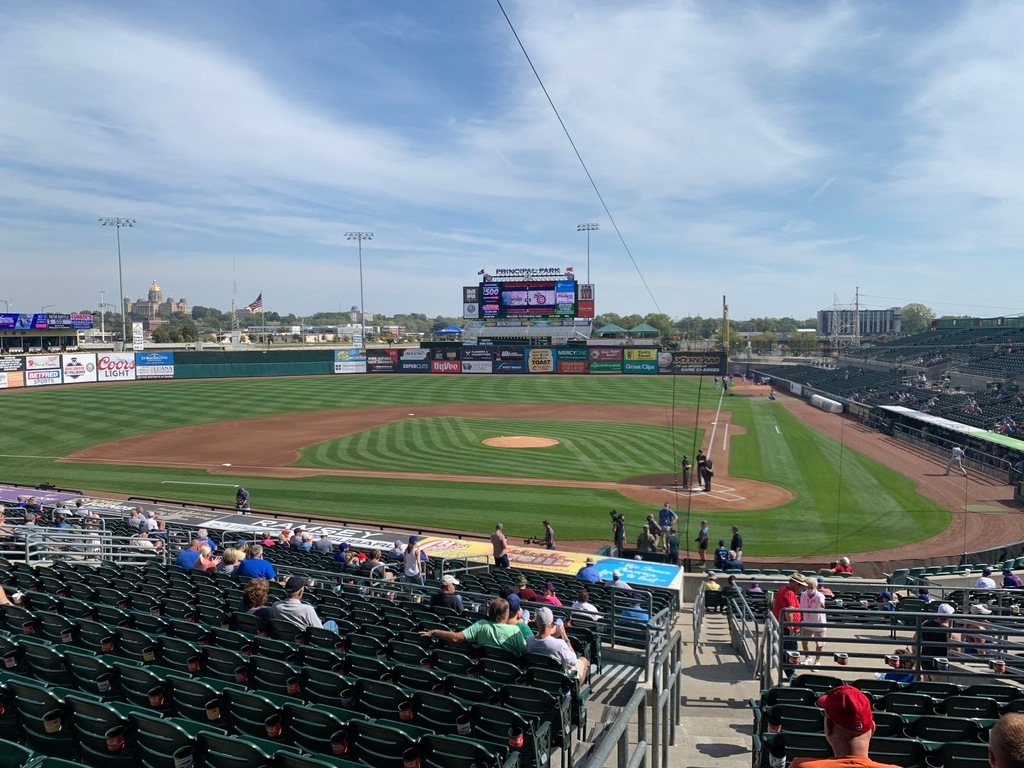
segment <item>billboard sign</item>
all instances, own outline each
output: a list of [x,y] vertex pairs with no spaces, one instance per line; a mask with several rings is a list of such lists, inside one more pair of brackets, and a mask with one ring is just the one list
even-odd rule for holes
[[554,352],[551,348],[529,348],[528,367],[530,373],[552,373],[555,371]]
[[572,280],[524,280],[513,282],[486,282],[480,284],[480,315],[484,318],[533,317],[574,317],[576,313],[576,282]]
[[360,348],[354,348],[352,349],[341,349],[335,350],[334,359],[334,374],[367,373],[367,359],[365,350]]
[[77,353],[62,355],[62,363],[64,383],[69,384],[93,382],[97,382],[97,371],[96,354],[88,354]]
[[126,353],[106,352],[97,354],[97,381],[120,381],[136,379],[136,364],[135,353]]
[[137,352],[143,352],[145,347],[144,340],[143,324],[140,322],[133,322],[132,327],[133,349]]
[[35,369],[27,370],[25,376],[25,386],[30,387],[52,385],[58,385],[62,383],[61,372],[60,368],[54,369]]
[[681,375],[723,375],[725,366],[725,358],[722,352],[662,352],[657,356],[659,372],[665,374],[669,373]]
[[32,314],[0,313],[0,329],[31,330],[64,329],[93,329],[93,316],[89,314],[64,314],[60,313],[44,314]]
[[370,349],[366,351],[367,367],[367,371],[373,373],[391,373],[398,370],[398,350],[392,349]]
[[0,357],[0,389],[19,388],[25,386],[24,365],[24,358],[20,357]]
[[174,378],[174,367],[173,352],[168,351],[135,352],[136,378],[142,379]]
[[456,374],[462,372],[462,363],[456,359],[434,359],[430,361],[431,373],[442,374]]

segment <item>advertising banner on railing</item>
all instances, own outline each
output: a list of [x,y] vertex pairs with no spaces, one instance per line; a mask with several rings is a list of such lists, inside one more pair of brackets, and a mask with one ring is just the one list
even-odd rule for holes
[[96,354],[75,353],[62,355],[62,366],[64,383],[68,384],[97,382],[97,371]]
[[334,357],[334,374],[365,373],[367,370],[367,359],[365,350],[357,348],[352,349],[341,349],[335,350]]
[[628,348],[622,351],[624,356],[623,367],[624,374],[656,374],[658,371],[658,350],[655,348],[650,348],[636,349]]
[[167,351],[151,351],[147,352],[135,353],[136,375],[138,379],[174,378],[174,367],[173,352]]
[[430,373],[429,350],[420,348],[407,348],[400,351],[399,362],[399,371],[405,373]]
[[24,358],[20,357],[0,357],[0,389],[17,388],[25,387],[24,366]]
[[366,353],[367,363],[367,371],[371,373],[392,373],[398,371],[398,350],[392,349],[368,349]]
[[104,352],[97,355],[97,381],[123,381],[136,379],[136,365],[135,354],[129,353]]

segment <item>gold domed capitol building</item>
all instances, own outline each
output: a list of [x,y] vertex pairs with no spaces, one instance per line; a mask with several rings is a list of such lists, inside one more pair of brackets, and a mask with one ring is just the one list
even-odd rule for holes
[[189,313],[190,309],[187,299],[183,297],[177,301],[171,296],[164,300],[161,288],[154,279],[148,290],[148,301],[140,298],[133,302],[126,297],[124,301],[126,316],[132,319],[149,320],[162,316],[167,316],[176,312]]

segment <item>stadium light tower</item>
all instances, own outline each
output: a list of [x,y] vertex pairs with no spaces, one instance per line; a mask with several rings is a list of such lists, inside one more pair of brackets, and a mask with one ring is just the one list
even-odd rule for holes
[[590,232],[599,230],[599,223],[585,223],[577,225],[577,232],[584,231],[587,233],[587,283],[590,284]]
[[102,226],[115,226],[117,233],[117,245],[120,299],[120,311],[122,323],[122,345],[126,340],[126,315],[124,302],[125,298],[123,287],[123,278],[122,263],[120,241],[120,227],[133,227],[137,222],[133,219],[114,217],[100,217],[99,220]]
[[365,324],[364,296],[363,285],[363,275],[361,251],[361,245],[364,240],[372,240],[374,235],[372,232],[358,231],[345,232],[346,240],[358,240],[359,266],[360,300],[361,343],[361,348],[366,349]]

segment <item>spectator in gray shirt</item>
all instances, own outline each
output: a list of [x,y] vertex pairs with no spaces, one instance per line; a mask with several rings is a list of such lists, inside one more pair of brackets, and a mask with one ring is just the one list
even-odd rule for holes
[[318,541],[314,544],[314,548],[319,552],[329,554],[333,552],[334,546],[328,535],[325,532]]
[[304,629],[308,627],[323,628],[333,631],[338,631],[338,625],[332,620],[322,623],[314,607],[302,601],[305,587],[309,584],[308,580],[297,576],[288,577],[284,587],[286,598],[277,602],[270,608],[269,618],[282,618]]

